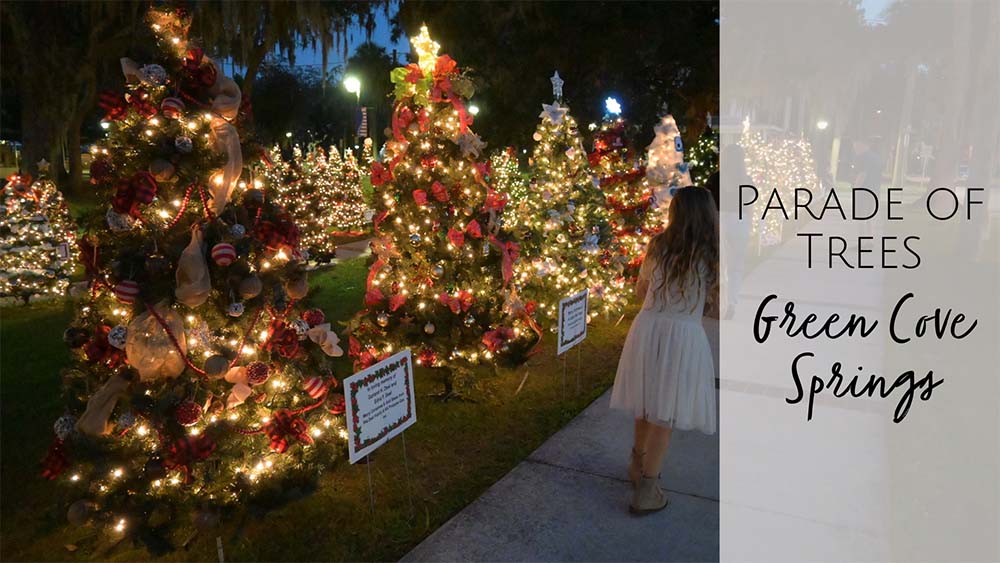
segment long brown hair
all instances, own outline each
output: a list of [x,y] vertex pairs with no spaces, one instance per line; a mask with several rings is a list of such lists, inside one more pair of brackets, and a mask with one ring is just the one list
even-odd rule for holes
[[[717,284],[719,267],[718,214],[709,191],[696,185],[677,190],[671,201],[668,214],[668,223],[665,229],[650,240],[645,259],[656,259],[662,270],[661,282],[654,291],[660,292],[661,301],[667,302],[668,288],[675,288],[683,299],[689,276],[696,278],[699,289],[704,285],[710,300]],[[702,278],[702,267],[706,268],[707,278]]]

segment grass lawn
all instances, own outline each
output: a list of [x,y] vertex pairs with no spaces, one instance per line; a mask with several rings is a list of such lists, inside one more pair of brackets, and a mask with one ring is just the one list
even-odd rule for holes
[[[613,327],[613,321],[596,322],[582,348],[579,395],[576,391],[575,354],[570,354],[570,378],[563,391],[561,359],[556,358],[550,337],[543,352],[518,370],[482,370],[483,387],[470,402],[441,402],[426,396],[439,391],[438,377],[429,370],[417,368],[418,422],[405,433],[408,464],[404,464],[402,441],[398,437],[372,456],[371,475],[374,480],[375,512],[369,508],[366,466],[343,463],[322,478],[317,492],[264,514],[249,510],[194,538],[184,549],[183,545],[193,530],[179,530],[174,539],[176,549],[158,561],[217,561],[216,537],[221,537],[227,561],[332,560],[396,560],[485,490],[603,392],[611,382],[628,322]],[[106,529],[70,527],[66,521],[66,507],[53,503],[52,485],[38,476],[38,465],[52,436],[51,424],[61,411],[57,375],[69,356],[60,336],[71,318],[73,304],[62,302],[1,310],[0,347],[2,394],[2,512],[0,560],[136,561],[153,559],[140,544],[127,540],[115,545]],[[312,300],[334,319],[346,319],[361,305],[366,269],[363,259],[354,259],[312,276]],[[350,373],[346,360],[337,374],[341,379]]]

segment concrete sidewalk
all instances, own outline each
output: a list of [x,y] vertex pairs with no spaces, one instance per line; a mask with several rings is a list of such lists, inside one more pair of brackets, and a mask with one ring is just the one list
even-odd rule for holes
[[[610,389],[497,483],[406,555],[401,561],[718,561],[719,554],[719,438],[694,432],[675,432],[661,480],[672,504],[663,512],[635,518],[626,511],[631,489],[626,474],[633,421],[626,414],[608,409]],[[706,322],[713,348],[717,352],[717,325]]]

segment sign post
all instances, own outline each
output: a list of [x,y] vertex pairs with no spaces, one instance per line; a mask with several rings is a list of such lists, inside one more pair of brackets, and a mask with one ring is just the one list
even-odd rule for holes
[[345,394],[346,414],[350,463],[356,463],[416,422],[413,364],[410,350],[406,349],[343,380]]
[[[585,289],[563,299],[559,302],[557,340],[557,354],[563,356],[563,392],[565,395],[566,371],[566,352],[583,341],[587,334],[587,318],[589,303],[589,290]],[[577,393],[580,387],[579,376],[579,348],[578,351]]]

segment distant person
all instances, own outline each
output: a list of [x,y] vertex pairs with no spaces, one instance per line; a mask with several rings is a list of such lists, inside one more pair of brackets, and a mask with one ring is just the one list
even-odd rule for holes
[[711,194],[703,188],[693,186],[677,190],[670,203],[667,228],[652,239],[648,245],[636,286],[636,295],[644,300],[642,308],[634,320],[624,344],[611,397],[611,407],[628,411],[636,418],[629,476],[635,487],[630,504],[630,511],[638,515],[658,511],[668,506],[668,499],[659,485],[660,469],[674,429],[715,433],[717,412],[714,362],[708,339],[702,324],[707,298],[717,303],[719,249],[717,236],[718,220]]

